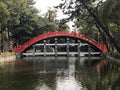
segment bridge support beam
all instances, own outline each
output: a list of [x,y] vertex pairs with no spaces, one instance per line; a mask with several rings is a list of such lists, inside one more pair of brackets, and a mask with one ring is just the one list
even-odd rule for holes
[[34,44],[33,47],[33,56],[35,56],[36,48]]
[[46,40],[43,41],[44,45],[44,56],[46,56]]
[[67,36],[67,56],[69,56],[69,38]]
[[90,60],[91,58],[91,51],[89,43],[88,45],[88,56]]
[[78,42],[78,49],[77,47],[78,51],[78,56],[80,59],[80,42],[81,44],[80,40],[76,41]]
[[80,40],[77,40],[78,45],[77,46],[77,51],[78,53],[77,57],[78,55],[77,62],[77,68],[78,66],[77,70],[79,70],[80,66],[80,51],[81,53],[80,48],[81,43]]
[[57,56],[57,38],[55,38],[55,56]]

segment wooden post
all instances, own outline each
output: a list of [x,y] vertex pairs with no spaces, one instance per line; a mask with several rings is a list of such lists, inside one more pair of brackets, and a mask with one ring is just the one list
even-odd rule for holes
[[67,56],[69,56],[69,38],[67,36]]
[[77,42],[78,42],[78,49],[77,47],[78,51],[78,57],[76,61],[77,66],[76,67],[77,71],[79,71],[80,65],[80,47],[81,43],[79,39]]
[[57,38],[55,38],[55,56],[57,56]]
[[42,41],[44,42],[44,56],[46,56],[46,40]]
[[35,56],[35,54],[36,50],[35,45],[33,45],[33,56]]
[[55,55],[55,74],[57,71],[57,57]]
[[91,59],[91,54],[90,45],[88,43],[88,55],[90,61]]
[[46,57],[44,55],[44,66],[43,70],[44,68],[43,73],[46,73]]
[[78,40],[78,56],[80,59],[80,40]]

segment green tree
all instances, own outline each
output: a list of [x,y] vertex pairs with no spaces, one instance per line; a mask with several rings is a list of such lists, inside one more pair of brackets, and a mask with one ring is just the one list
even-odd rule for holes
[[66,20],[62,19],[63,20],[57,20],[56,18],[57,14],[57,10],[53,10],[49,9],[47,13],[45,14],[45,18],[48,22],[46,26],[46,31],[64,31],[68,29],[69,29],[69,27],[66,23]]
[[32,33],[34,29],[34,28],[37,24],[36,23],[37,20],[35,19],[38,18],[37,12],[38,13],[37,9],[33,8],[32,4],[33,5],[34,4],[33,0],[16,0],[18,1],[14,0],[10,0],[12,1],[9,3],[8,2],[10,14],[10,18],[7,24],[8,32],[12,33],[11,34],[12,39],[16,42],[18,43],[22,43],[31,38],[32,37]]
[[[58,27],[57,25],[56,14],[57,16],[56,12],[58,11],[54,10],[48,9],[47,13],[46,13],[44,18],[48,21],[47,25],[46,26],[46,31],[56,31]],[[47,27],[48,27],[48,28],[47,29]]]
[[6,24],[9,18],[10,13],[9,12],[5,3],[0,1],[0,27],[2,24]]
[[59,6],[62,10],[63,8],[63,12],[66,14],[69,14],[70,17],[67,19],[77,19],[75,18],[79,19],[81,17],[86,17],[87,15],[87,19],[89,16],[93,22],[94,21],[96,25],[96,26],[101,34],[105,36],[107,36],[108,40],[109,38],[110,43],[112,43],[116,49],[116,50],[120,52],[120,48],[116,42],[115,38],[112,36],[109,28],[107,24],[101,20],[101,19],[98,13],[98,10],[101,5],[101,4],[105,3],[101,1],[103,0],[98,1],[96,0],[76,0],[72,1],[74,0],[68,0],[70,1],[63,0],[63,4],[62,2]]
[[67,23],[66,24],[66,20],[62,19],[63,20],[59,20],[58,23],[58,31],[68,31],[69,27]]
[[5,1],[0,1],[0,32],[1,36],[0,41],[1,52],[3,52],[3,44],[4,40],[3,42],[4,38],[3,39],[4,35],[3,32],[6,30],[2,28],[7,22],[9,18],[10,14],[7,8],[7,5],[3,2]]
[[29,11],[27,7],[28,7],[26,0],[16,0],[18,1],[14,0],[8,0],[10,1],[6,1],[7,7],[8,5],[8,10],[10,13],[10,17],[6,25],[5,24],[5,28],[7,28],[8,32],[9,39],[11,35],[12,38],[14,36],[14,32],[17,30],[17,26],[20,24],[21,14],[25,13],[26,15],[30,12]]
[[120,37],[120,16],[119,18],[120,14],[119,11],[120,13],[120,4],[119,6],[120,2],[119,0],[107,0],[106,2],[101,5],[99,12],[101,15],[101,19],[104,20],[102,21],[106,23],[109,28],[110,31],[113,37],[116,38],[116,42],[117,41],[119,46],[120,46],[119,39],[120,39],[119,35]]

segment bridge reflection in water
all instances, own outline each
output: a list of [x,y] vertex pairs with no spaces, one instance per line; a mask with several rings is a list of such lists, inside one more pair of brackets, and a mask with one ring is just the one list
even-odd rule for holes
[[[45,82],[42,82],[41,80],[41,76],[38,80],[38,84],[35,89],[36,90],[85,90],[85,86],[84,88],[82,84],[81,83],[83,82],[79,82],[78,84],[78,78],[81,79],[84,77],[88,76],[84,74],[87,72],[85,72],[86,68],[91,72],[97,71],[98,72],[101,70],[98,70],[106,65],[106,62],[104,61],[100,61],[102,60],[98,57],[92,57],[90,61],[88,57],[77,58],[79,57],[75,57],[71,56],[73,57],[24,57],[24,60],[28,61],[32,61],[34,62],[33,67],[36,70],[34,71],[38,70],[38,73],[43,75],[43,76],[45,80]],[[48,82],[50,83],[54,83],[56,85],[51,87],[48,83]],[[38,68],[36,68],[37,66],[38,64]]]

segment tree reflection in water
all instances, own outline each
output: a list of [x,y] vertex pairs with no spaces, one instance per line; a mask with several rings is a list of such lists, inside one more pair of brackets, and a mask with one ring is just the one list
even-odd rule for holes
[[[88,90],[120,90],[120,67],[116,65],[110,64],[112,63],[107,63],[107,62],[105,63],[105,61],[101,61],[100,63],[96,65],[97,66],[93,68],[93,66],[91,71],[91,68],[87,69],[84,73],[85,74],[81,74],[80,71],[77,75],[78,80],[79,78],[79,83],[81,83],[83,87],[84,87]],[[106,64],[104,66],[101,64]],[[82,70],[81,72],[83,73]]]
[[[29,66],[30,66],[34,73],[37,74],[38,78],[37,83],[36,81],[34,85],[35,89],[33,90],[120,90],[120,68],[119,66],[108,62],[99,58],[94,58],[90,60],[89,61],[87,56],[87,58],[81,58],[79,59],[76,57],[62,58],[64,57],[51,58],[53,59],[49,58],[46,57],[46,61],[45,58],[40,58],[36,60],[32,60],[32,64],[31,66],[31,61],[28,60],[24,62],[24,68],[21,62],[18,63],[21,64],[16,66],[22,66],[23,69]],[[25,66],[26,62],[27,64],[27,66]]]

